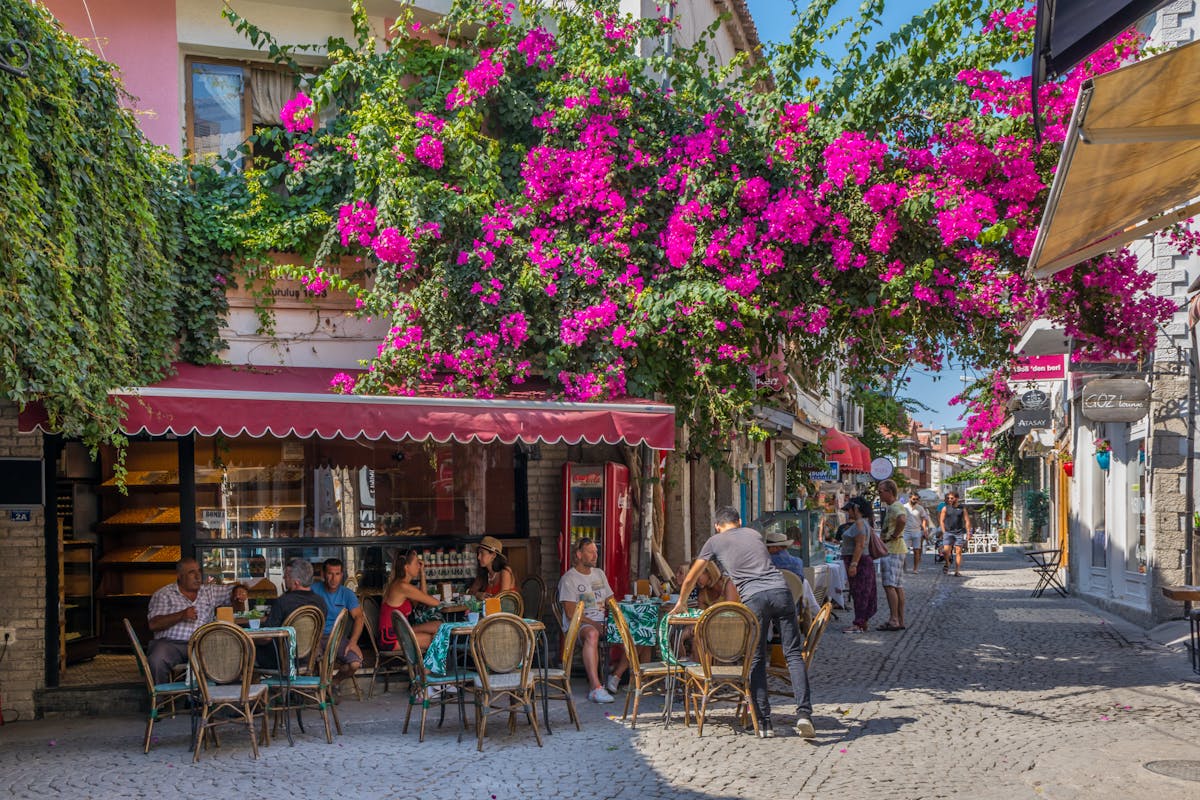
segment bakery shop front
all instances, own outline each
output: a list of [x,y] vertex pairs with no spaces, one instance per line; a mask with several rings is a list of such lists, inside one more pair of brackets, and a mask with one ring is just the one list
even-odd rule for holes
[[[45,458],[55,477],[47,493],[47,554],[57,542],[58,564],[48,563],[47,597],[58,599],[59,630],[47,630],[47,686],[57,686],[60,671],[101,651],[128,651],[125,617],[147,638],[146,613],[151,593],[175,580],[174,565],[182,556],[195,556],[209,581],[247,583],[255,595],[274,597],[282,588],[283,564],[291,557],[343,559],[348,584],[362,595],[382,590],[394,548],[423,549],[430,582],[461,591],[476,575],[475,545],[485,534],[499,538],[518,580],[542,570],[541,539],[558,540],[560,509],[530,512],[530,462],[544,445],[566,444],[579,456],[629,445],[671,450],[675,440],[674,408],[650,402],[566,403],[534,389],[495,400],[452,398],[432,390],[412,396],[361,396],[330,393],[331,368],[177,365],[177,374],[155,385],[113,393],[127,406],[122,428],[130,438],[122,469],[113,449],[103,449],[93,460],[82,445],[45,435]],[[23,432],[43,430],[45,415],[32,406],[19,417]]]

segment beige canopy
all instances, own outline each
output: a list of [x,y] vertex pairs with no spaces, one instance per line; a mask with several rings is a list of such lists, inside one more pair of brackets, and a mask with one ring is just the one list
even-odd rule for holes
[[1200,212],[1200,125],[1200,42],[1195,42],[1086,81],[1081,89],[1029,264],[1030,274],[1041,278],[1106,252]]

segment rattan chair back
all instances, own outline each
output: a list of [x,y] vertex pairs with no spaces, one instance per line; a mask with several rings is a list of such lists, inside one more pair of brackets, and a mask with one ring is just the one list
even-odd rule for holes
[[519,617],[513,614],[501,613],[487,616],[475,626],[471,639],[471,651],[485,691],[491,691],[489,681],[491,676],[516,673],[520,674],[519,685],[524,686],[528,684],[530,667],[534,651],[534,636],[530,627]]
[[226,622],[211,622],[199,628],[189,641],[189,660],[194,680],[202,695],[205,703],[211,702],[209,695],[209,685],[241,684],[242,698],[246,697],[252,680],[254,651],[252,642],[248,635],[237,626]]
[[713,667],[740,665],[744,675],[748,676],[751,660],[760,633],[758,619],[744,604],[726,601],[710,606],[699,618],[695,636],[698,646],[701,665],[706,676],[710,676]]
[[832,614],[832,604],[827,601],[821,608],[815,617],[807,632],[802,653],[802,657],[807,667],[811,667],[811,662]]
[[128,619],[124,618],[123,623],[132,644],[139,671],[143,678],[148,692],[152,695],[155,693],[155,684],[151,670],[146,656],[142,646],[132,625]]
[[804,581],[802,577],[788,570],[780,570],[785,580],[792,595],[793,601],[798,608],[804,596]]
[[377,648],[380,610],[380,605],[374,596],[363,596],[359,599],[364,621],[364,625],[369,637],[372,641],[372,646]]
[[342,609],[336,617],[320,661],[320,677],[326,681],[330,681],[337,671],[337,658],[340,647],[340,642],[348,635],[350,616],[346,609]]
[[404,653],[410,679],[414,686],[424,684],[425,672],[421,650],[414,631],[406,617],[400,611],[392,611],[393,629],[399,642],[400,648]]
[[502,612],[512,614],[519,617],[524,617],[524,601],[522,595],[518,592],[514,590],[505,590],[496,595],[496,599],[499,601]]
[[578,602],[568,627],[563,636],[562,667],[566,675],[570,676],[573,666],[574,653],[582,625],[582,620],[585,609],[583,602]]
[[[632,634],[627,621],[615,597],[610,597],[607,601],[608,611],[611,619],[616,625],[621,642],[627,656],[632,673],[637,673],[640,669],[637,650]],[[578,603],[576,609],[584,604]]]
[[319,642],[324,629],[325,613],[315,606],[307,605],[296,609],[285,619],[282,625],[294,627],[296,634],[296,652],[297,666],[302,672],[311,674]]
[[539,575],[531,575],[522,580],[521,591],[524,607],[524,616],[531,619],[541,620],[546,590],[545,582]]

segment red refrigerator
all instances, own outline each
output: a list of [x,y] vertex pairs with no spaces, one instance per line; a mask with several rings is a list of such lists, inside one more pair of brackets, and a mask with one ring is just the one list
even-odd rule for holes
[[629,470],[624,465],[610,462],[601,465],[565,464],[563,468],[563,525],[559,540],[562,572],[571,569],[575,542],[581,538],[591,538],[599,549],[598,566],[603,570],[615,595],[619,598],[630,592],[631,519],[632,505],[629,488]]

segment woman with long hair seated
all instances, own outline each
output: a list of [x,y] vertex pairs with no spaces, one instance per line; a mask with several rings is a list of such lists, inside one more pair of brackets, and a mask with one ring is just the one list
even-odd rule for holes
[[392,623],[392,613],[397,610],[406,617],[413,629],[419,646],[422,651],[427,648],[441,623],[437,608],[440,601],[428,593],[423,561],[416,549],[404,550],[396,550],[393,560],[390,582],[385,586],[381,602],[379,632],[381,649],[394,650],[399,648],[398,638]]
[[[715,562],[709,560],[698,578],[697,587],[694,591],[699,608],[705,609],[717,603],[727,601],[740,602],[740,597],[736,587],[727,575],[723,575]],[[693,649],[694,627],[686,627],[680,635],[677,657],[696,658]]]
[[479,567],[477,576],[467,591],[479,599],[496,596],[501,592],[515,589],[515,576],[502,552],[503,546],[501,541],[491,536],[484,536],[477,546],[476,554]]

